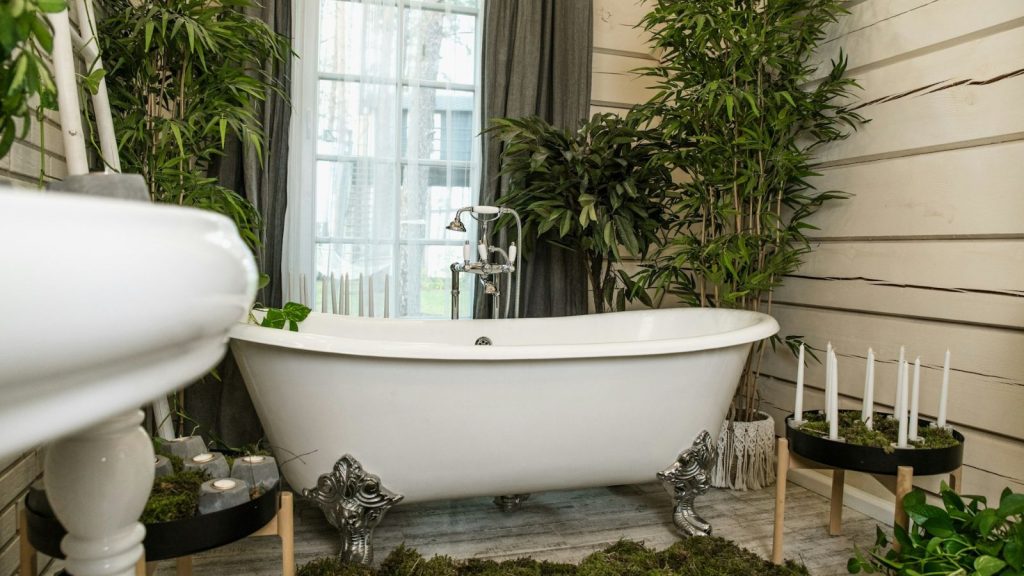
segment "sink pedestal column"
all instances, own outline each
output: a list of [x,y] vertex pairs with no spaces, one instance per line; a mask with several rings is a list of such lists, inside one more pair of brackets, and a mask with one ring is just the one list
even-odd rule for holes
[[143,554],[144,527],[138,521],[148,498],[154,477],[154,454],[149,437],[139,425],[143,419],[142,411],[135,410],[53,443],[47,449],[44,464],[44,480],[49,500],[56,515],[68,532],[60,546],[65,555],[67,570],[76,576],[134,576],[136,564]]

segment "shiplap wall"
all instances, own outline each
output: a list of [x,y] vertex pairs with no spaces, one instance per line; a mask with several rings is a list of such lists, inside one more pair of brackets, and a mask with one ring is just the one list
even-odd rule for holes
[[[859,408],[865,372],[864,356],[871,345],[880,361],[876,368],[876,399],[880,407],[891,407],[895,394],[895,363],[901,343],[907,345],[909,358],[922,357],[922,413],[935,417],[944,351],[949,347],[953,356],[949,418],[965,435],[965,491],[995,497],[1005,485],[1024,491],[1024,104],[1024,3],[1019,0],[986,0],[983,6],[970,0],[863,0],[849,3],[851,14],[840,21],[820,53],[826,63],[842,47],[850,57],[848,73],[864,87],[856,96],[860,112],[873,121],[853,136],[822,151],[823,170],[815,183],[821,189],[842,189],[854,196],[821,212],[813,221],[820,228],[807,263],[777,292],[774,312],[785,335],[796,334],[822,349],[829,340],[839,348],[841,405]],[[792,409],[795,362],[790,355],[768,357],[762,389],[767,410],[779,417]],[[809,366],[810,406],[821,405],[824,372],[819,364]],[[934,490],[936,478],[918,483]],[[852,481],[868,489],[872,484],[856,478]]]
[[[1004,486],[1024,491],[1024,2],[1017,0],[954,0],[861,0],[848,3],[849,13],[835,27],[821,50],[822,71],[841,46],[849,57],[849,72],[864,88],[855,95],[861,113],[873,120],[848,139],[824,149],[818,188],[846,190],[853,197],[820,212],[813,221],[820,229],[805,265],[778,291],[772,313],[780,321],[783,335],[802,335],[813,346],[837,345],[840,355],[840,384],[843,407],[860,407],[867,347],[872,345],[878,358],[876,399],[880,410],[891,406],[895,391],[895,361],[902,343],[911,357],[922,356],[922,413],[934,418],[944,351],[951,348],[953,363],[949,418],[966,435],[964,490],[995,497]],[[620,111],[647,98],[648,81],[629,72],[652,61],[643,33],[633,28],[647,9],[633,0],[596,0],[592,111]],[[778,418],[791,412],[796,359],[784,352],[766,357],[762,407]],[[824,369],[813,362],[809,367],[807,406],[818,407],[823,398]],[[848,474],[848,482],[884,498],[889,496],[874,482]],[[918,485],[935,490],[938,479],[921,479]]]
[[[66,174],[66,165],[58,118],[55,112],[47,111],[42,127],[33,120],[30,130],[24,139],[16,139],[8,155],[0,160],[0,183],[9,184],[19,188],[36,189],[39,184],[41,167],[45,169],[45,180],[62,179]],[[19,560],[18,512],[28,486],[42,474],[41,454],[33,451],[18,457],[0,461],[0,576],[11,576],[17,572]],[[46,562],[39,561],[39,568],[45,567]]]

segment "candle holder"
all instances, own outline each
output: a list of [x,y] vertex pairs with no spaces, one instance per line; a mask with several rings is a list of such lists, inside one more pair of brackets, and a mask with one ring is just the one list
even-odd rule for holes
[[[918,446],[899,447],[891,446],[887,448],[857,444],[847,441],[842,442],[802,429],[794,423],[790,415],[786,420],[786,437],[792,452],[805,458],[833,467],[875,474],[895,475],[900,466],[912,467],[917,475],[931,475],[948,473],[962,466],[964,438],[958,431],[949,429],[956,445],[931,448]],[[929,421],[919,419],[919,429],[924,429],[931,425]],[[843,410],[840,414],[855,414],[858,419],[861,411]],[[820,411],[805,412],[805,421],[810,421],[807,415],[823,415]],[[891,415],[875,413],[876,420]]]

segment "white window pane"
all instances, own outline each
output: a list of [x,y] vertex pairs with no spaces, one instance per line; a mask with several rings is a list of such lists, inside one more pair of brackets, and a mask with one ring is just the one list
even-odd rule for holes
[[356,156],[373,156],[377,158],[395,158],[399,120],[397,116],[396,87],[392,84],[383,84],[371,82],[350,82],[330,80],[320,80],[319,85],[317,136],[317,154]]
[[316,194],[316,235],[321,238],[389,241],[394,238],[396,216],[395,193],[397,185],[394,163],[365,158],[346,162],[321,161],[317,163]]
[[321,72],[356,75],[367,74],[383,80],[395,80],[398,63],[394,55],[399,45],[399,9],[392,3],[365,3],[348,0],[320,0],[320,18],[319,27],[320,35],[319,68]]
[[[399,262],[399,280],[402,288],[398,305],[403,317],[432,318],[451,318],[451,263],[461,260],[462,247],[458,246],[416,245],[404,245],[401,250],[401,256]],[[467,318],[472,317],[472,295],[475,282],[473,277],[464,276],[460,296],[460,317]]]
[[474,93],[469,91],[447,90],[417,87],[405,87],[402,94],[403,118],[402,156],[409,159],[470,161],[476,136],[473,123]]
[[459,242],[475,239],[476,235],[472,219],[468,216],[464,216],[464,222],[467,227],[467,233],[452,232],[446,229],[458,208],[474,204],[473,189],[470,185],[470,166],[420,165],[412,165],[403,167],[401,236],[403,240],[416,239],[442,240]]
[[402,77],[411,81],[434,81],[471,85],[475,82],[476,34],[477,16],[449,13],[433,10],[406,9],[404,14],[406,34],[406,51]]

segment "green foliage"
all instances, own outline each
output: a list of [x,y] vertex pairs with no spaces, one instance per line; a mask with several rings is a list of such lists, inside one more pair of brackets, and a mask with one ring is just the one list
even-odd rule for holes
[[103,3],[105,17],[100,20],[98,34],[106,67],[109,91],[123,170],[143,174],[155,201],[212,210],[233,218],[243,239],[253,248],[259,244],[261,221],[256,209],[242,196],[218,184],[206,172],[224,150],[230,133],[262,156],[264,138],[257,106],[270,92],[283,90],[262,69],[289,58],[288,39],[275,34],[265,23],[244,13],[255,4],[249,0],[162,0],[158,2],[138,2],[134,0],[108,0]]
[[[881,448],[888,453],[895,451],[893,445],[898,442],[898,420],[891,417],[876,413],[872,414],[873,426],[870,430],[861,419],[861,411],[847,410],[840,410],[838,433],[849,444]],[[944,448],[954,446],[959,443],[948,429],[927,426],[919,428],[918,439],[909,442],[917,448],[928,449]],[[804,412],[804,421],[800,428],[804,432],[824,437],[829,435],[829,426],[821,412]]]
[[[28,133],[33,112],[29,107],[30,100],[37,95],[39,99],[38,107],[34,113],[37,121],[42,122],[43,109],[57,109],[56,88],[53,78],[45,61],[45,56],[53,50],[53,34],[44,14],[60,12],[66,8],[65,0],[1,0],[0,5],[0,87],[4,87],[0,97],[0,158],[7,155],[16,137],[24,138]],[[15,121],[21,121],[20,133]]]
[[[281,308],[264,308],[265,315],[263,319],[259,324],[260,326],[273,328],[282,329],[287,325],[288,330],[293,331],[298,331],[298,324],[306,319],[311,311],[310,307],[294,302],[288,302]],[[255,322],[255,318],[250,315],[250,320]]]
[[385,558],[378,570],[356,565],[343,563],[334,558],[317,559],[299,568],[298,576],[803,576],[808,574],[806,568],[790,561],[778,567],[727,540],[713,537],[699,537],[681,540],[664,551],[654,551],[639,543],[628,541],[621,541],[582,560],[578,565],[541,561],[525,558],[499,562],[475,559],[456,561],[446,556],[439,556],[426,560],[416,550],[400,546]]
[[[880,573],[894,575],[917,576],[936,574],[991,576],[1021,576],[1024,572],[1024,494],[1014,493],[1008,488],[1003,491],[998,507],[989,507],[983,496],[960,496],[943,483],[940,491],[943,507],[928,504],[923,491],[916,489],[904,497],[903,504],[911,522],[909,531],[895,525],[893,542],[878,528],[875,545],[866,554],[858,549],[848,563],[849,573]],[[894,544],[898,542],[901,550],[896,551]]]
[[155,478],[152,491],[140,519],[141,523],[148,524],[172,521],[192,517],[197,514],[200,485],[210,478],[204,471],[178,471],[174,474],[156,479]]
[[[656,82],[656,95],[639,109],[677,153],[666,158],[690,177],[678,183],[674,217],[664,244],[629,289],[631,295],[640,296],[646,288],[657,288],[658,300],[668,293],[691,305],[770,311],[771,295],[785,275],[795,271],[810,248],[804,231],[814,228],[806,220],[828,202],[845,197],[841,192],[815,190],[808,179],[815,175],[813,154],[821,145],[844,138],[864,119],[840,103],[849,97],[856,81],[844,77],[847,59],[841,53],[821,75],[811,56],[825,36],[826,27],[844,13],[841,0],[657,0],[642,22],[662,56],[660,64],[642,71]],[[755,418],[760,350],[742,375],[738,418],[749,421]]]
[[582,255],[593,290],[593,303],[597,313],[615,307],[624,308],[624,294],[617,299],[615,266],[620,260],[619,245],[632,257],[646,257],[668,217],[663,198],[671,182],[671,170],[660,158],[662,151],[654,132],[641,128],[640,116],[631,114],[624,118],[611,114],[596,114],[574,131],[561,130],[536,117],[517,119],[493,119],[489,132],[503,142],[501,175],[508,177],[510,192],[501,198],[502,204],[515,209],[523,216],[524,238],[530,240],[524,248],[529,255],[532,239],[538,238],[570,249]]

